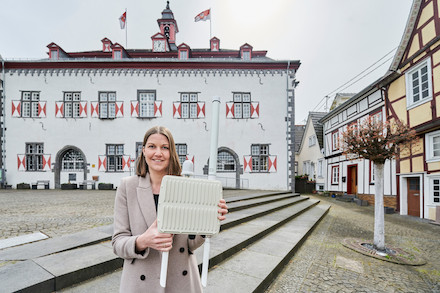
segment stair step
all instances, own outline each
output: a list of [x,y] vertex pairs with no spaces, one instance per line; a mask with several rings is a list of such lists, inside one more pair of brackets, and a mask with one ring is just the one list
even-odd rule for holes
[[239,211],[240,210],[249,208],[260,205],[278,201],[281,200],[296,197],[300,195],[289,193],[288,194],[274,195],[271,196],[254,198],[241,201],[227,202],[229,212]]
[[[320,202],[316,200],[308,200],[306,201],[302,201],[296,204],[252,220],[245,223],[220,232],[219,234],[215,235],[211,238],[210,263],[210,267],[219,263],[249,245],[285,224],[287,222],[300,215]],[[200,266],[203,258],[203,249],[199,249],[195,252]]]
[[[258,193],[258,192],[247,195],[245,195],[230,197],[226,198],[226,202],[229,203],[235,202],[238,201],[242,201],[251,199],[268,197],[276,195],[291,194],[293,193],[290,191],[277,191],[275,192],[262,192]],[[299,193],[294,193],[295,195],[299,195]]]
[[251,292],[263,292],[291,258],[296,250],[305,239],[319,221],[329,209],[329,205],[317,205],[253,244],[211,269],[208,275],[208,285],[204,292],[238,292],[242,293]]

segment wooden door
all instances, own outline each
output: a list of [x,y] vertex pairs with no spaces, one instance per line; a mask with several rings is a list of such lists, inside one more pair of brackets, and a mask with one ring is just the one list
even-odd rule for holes
[[347,175],[347,193],[350,194],[357,194],[357,165],[352,165],[354,166],[348,166]]
[[407,180],[408,202],[408,215],[419,217],[420,217],[420,180],[417,176],[413,178],[408,178]]

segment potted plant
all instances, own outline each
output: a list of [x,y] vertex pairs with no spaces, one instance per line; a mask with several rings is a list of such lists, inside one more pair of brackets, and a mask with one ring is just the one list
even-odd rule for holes
[[98,185],[98,189],[101,190],[112,190],[113,188],[113,184],[111,183],[99,183]]
[[17,189],[30,189],[30,184],[22,182],[23,183],[18,183],[17,185]]
[[77,184],[73,183],[64,183],[62,184],[61,185],[61,189],[64,190],[71,190],[79,188],[77,186]]

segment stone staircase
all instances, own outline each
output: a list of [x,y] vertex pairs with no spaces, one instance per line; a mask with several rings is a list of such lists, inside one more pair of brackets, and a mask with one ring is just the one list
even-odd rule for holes
[[[206,292],[263,292],[276,277],[330,207],[319,202],[297,194],[268,192],[263,194],[241,196],[226,199],[230,212],[221,226],[221,232],[211,238],[210,267]],[[113,228],[109,225],[73,234],[0,250],[0,261],[15,261],[0,267],[1,292],[51,292],[55,291],[70,292],[119,292],[118,284],[122,260],[113,254],[110,241]],[[196,251],[197,258],[201,263],[203,248]]]

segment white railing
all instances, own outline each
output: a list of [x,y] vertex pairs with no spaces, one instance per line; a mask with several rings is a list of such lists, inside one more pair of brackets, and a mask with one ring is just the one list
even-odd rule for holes
[[[220,181],[222,183],[222,187],[231,188],[237,188],[236,183],[236,178],[234,177],[226,177],[216,176],[216,180]],[[248,179],[240,178],[240,183],[238,188],[241,189],[248,189],[249,187],[249,181]],[[208,175],[194,175],[191,177],[196,178],[208,179]]]

